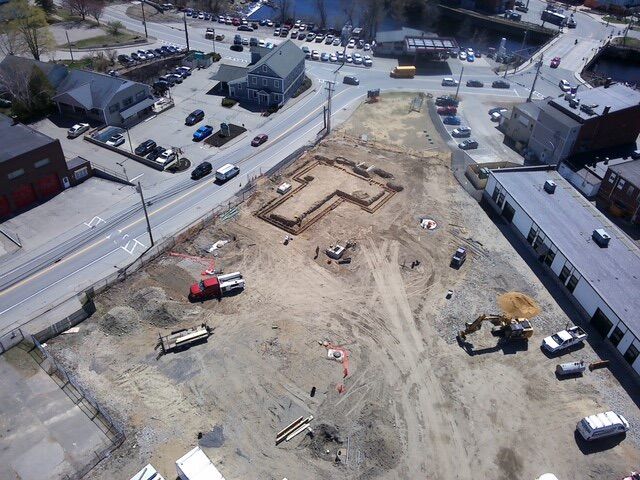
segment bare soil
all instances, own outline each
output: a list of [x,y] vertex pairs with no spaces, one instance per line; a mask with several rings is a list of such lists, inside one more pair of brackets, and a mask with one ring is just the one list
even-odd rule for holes
[[[98,313],[81,325],[79,333],[50,340],[49,348],[110,411],[127,425],[128,439],[118,452],[92,472],[92,478],[109,479],[129,476],[150,462],[169,479],[175,474],[175,460],[198,443],[227,478],[296,479],[334,478],[365,479],[532,479],[551,471],[563,480],[622,478],[640,457],[638,439],[632,435],[603,446],[588,446],[575,439],[575,423],[583,416],[608,409],[611,392],[623,399],[624,414],[637,429],[640,419],[639,410],[607,370],[588,372],[584,377],[560,382],[553,373],[558,359],[547,358],[538,348],[543,337],[562,328],[570,321],[477,203],[464,192],[450,172],[450,155],[426,150],[415,156],[396,145],[384,149],[338,132],[279,175],[259,181],[256,194],[245,204],[236,220],[209,226],[177,250],[200,256],[218,239],[231,240],[217,252],[217,268],[242,272],[248,285],[241,294],[191,305],[186,299],[190,284],[201,278],[202,264],[168,254],[97,298]],[[338,156],[383,167],[404,188],[373,214],[345,202],[285,245],[283,231],[255,216],[262,206],[277,197],[276,187],[315,154],[332,159]],[[456,331],[479,314],[499,311],[497,297],[513,290],[534,298],[542,313],[533,318],[534,336],[527,344],[502,344],[485,328],[470,336],[464,349],[456,341]],[[207,343],[157,358],[157,335],[205,321],[215,329]],[[313,415],[312,432],[275,446],[276,432],[300,416]],[[328,259],[323,249],[350,239],[354,246],[344,253],[353,260],[344,266]],[[344,378],[345,364],[328,358],[325,343],[348,349],[348,375]],[[450,256],[460,244],[468,247],[468,259],[460,270],[449,268]],[[562,361],[598,359],[589,345],[562,357]],[[420,218],[433,218],[439,226],[433,231],[420,228]],[[380,117],[373,130],[398,119]],[[365,106],[370,116],[381,112]]]

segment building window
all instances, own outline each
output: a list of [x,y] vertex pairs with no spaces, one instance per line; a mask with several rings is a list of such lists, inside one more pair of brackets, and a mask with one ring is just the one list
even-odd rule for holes
[[45,158],[34,163],[34,168],[40,168],[45,166],[49,164],[51,159]]
[[620,326],[616,326],[616,327],[613,332],[609,338],[612,343],[614,346],[618,346],[618,345],[623,337],[625,332],[621,330]]
[[536,229],[533,227],[532,227],[529,232],[528,236],[527,237],[527,242],[532,245],[537,233]]
[[497,205],[501,208],[505,200],[505,196],[503,193],[499,193],[497,201]]
[[571,273],[571,270],[565,264],[562,269],[559,276],[560,281],[564,284],[565,284],[567,279]]
[[548,251],[544,261],[545,264],[550,267],[551,266],[556,255],[556,252],[552,249]]
[[257,77],[253,76],[251,78],[252,83],[251,81],[251,83],[255,85],[257,84]]
[[274,84],[275,88],[279,88],[281,87],[280,80],[274,80]]
[[630,365],[634,363],[639,354],[639,350],[638,349],[635,345],[631,345],[627,350],[624,356],[625,359]]
[[267,66],[265,65],[263,65],[262,70],[263,72],[267,72]]
[[25,174],[25,172],[22,168],[9,173],[6,177],[10,180],[17,178]]
[[498,186],[497,185],[494,189],[492,196],[492,198],[497,204],[497,199],[500,192],[500,190]]
[[267,79],[263,79],[262,86],[263,84],[263,87],[267,86],[268,82],[268,80]]
[[575,275],[571,275],[571,276],[566,286],[569,291],[573,293],[579,281],[579,280]]
[[624,187],[626,183],[624,179],[621,178],[618,182],[617,186],[617,189],[622,190]]
[[74,176],[76,180],[80,180],[88,176],[88,167],[82,167],[74,172]]
[[129,97],[125,99],[124,98],[123,102],[122,102],[125,107],[130,105],[134,102],[133,101],[132,97]]
[[608,178],[609,183],[614,183],[617,177],[617,176],[614,172],[610,172],[610,174]]
[[109,106],[109,113],[114,113],[118,111],[119,109],[119,103],[112,104],[114,105]]

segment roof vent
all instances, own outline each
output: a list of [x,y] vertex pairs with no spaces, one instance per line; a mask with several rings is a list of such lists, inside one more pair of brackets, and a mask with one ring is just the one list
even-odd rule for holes
[[611,108],[611,106],[605,106],[603,111],[603,115],[607,115],[609,112]]
[[556,183],[551,180],[546,180],[544,184],[544,189],[547,193],[552,194],[555,192],[556,187]]
[[610,236],[603,228],[593,230],[592,236],[593,240],[602,248],[608,247],[609,242],[611,238]]

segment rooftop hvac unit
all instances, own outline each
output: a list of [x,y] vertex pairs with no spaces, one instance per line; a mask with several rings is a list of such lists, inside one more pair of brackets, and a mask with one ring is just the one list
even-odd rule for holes
[[606,248],[608,245],[611,238],[609,234],[603,229],[602,228],[600,229],[595,229],[592,234],[592,237],[595,242],[602,248]]
[[555,192],[556,187],[556,183],[551,180],[546,180],[544,184],[544,189],[547,193],[552,194]]

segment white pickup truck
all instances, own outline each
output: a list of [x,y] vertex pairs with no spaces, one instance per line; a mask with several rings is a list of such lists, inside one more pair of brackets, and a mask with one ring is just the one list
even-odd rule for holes
[[563,350],[580,343],[587,337],[586,332],[581,328],[577,326],[574,326],[556,333],[543,339],[542,346],[547,352],[554,353]]

